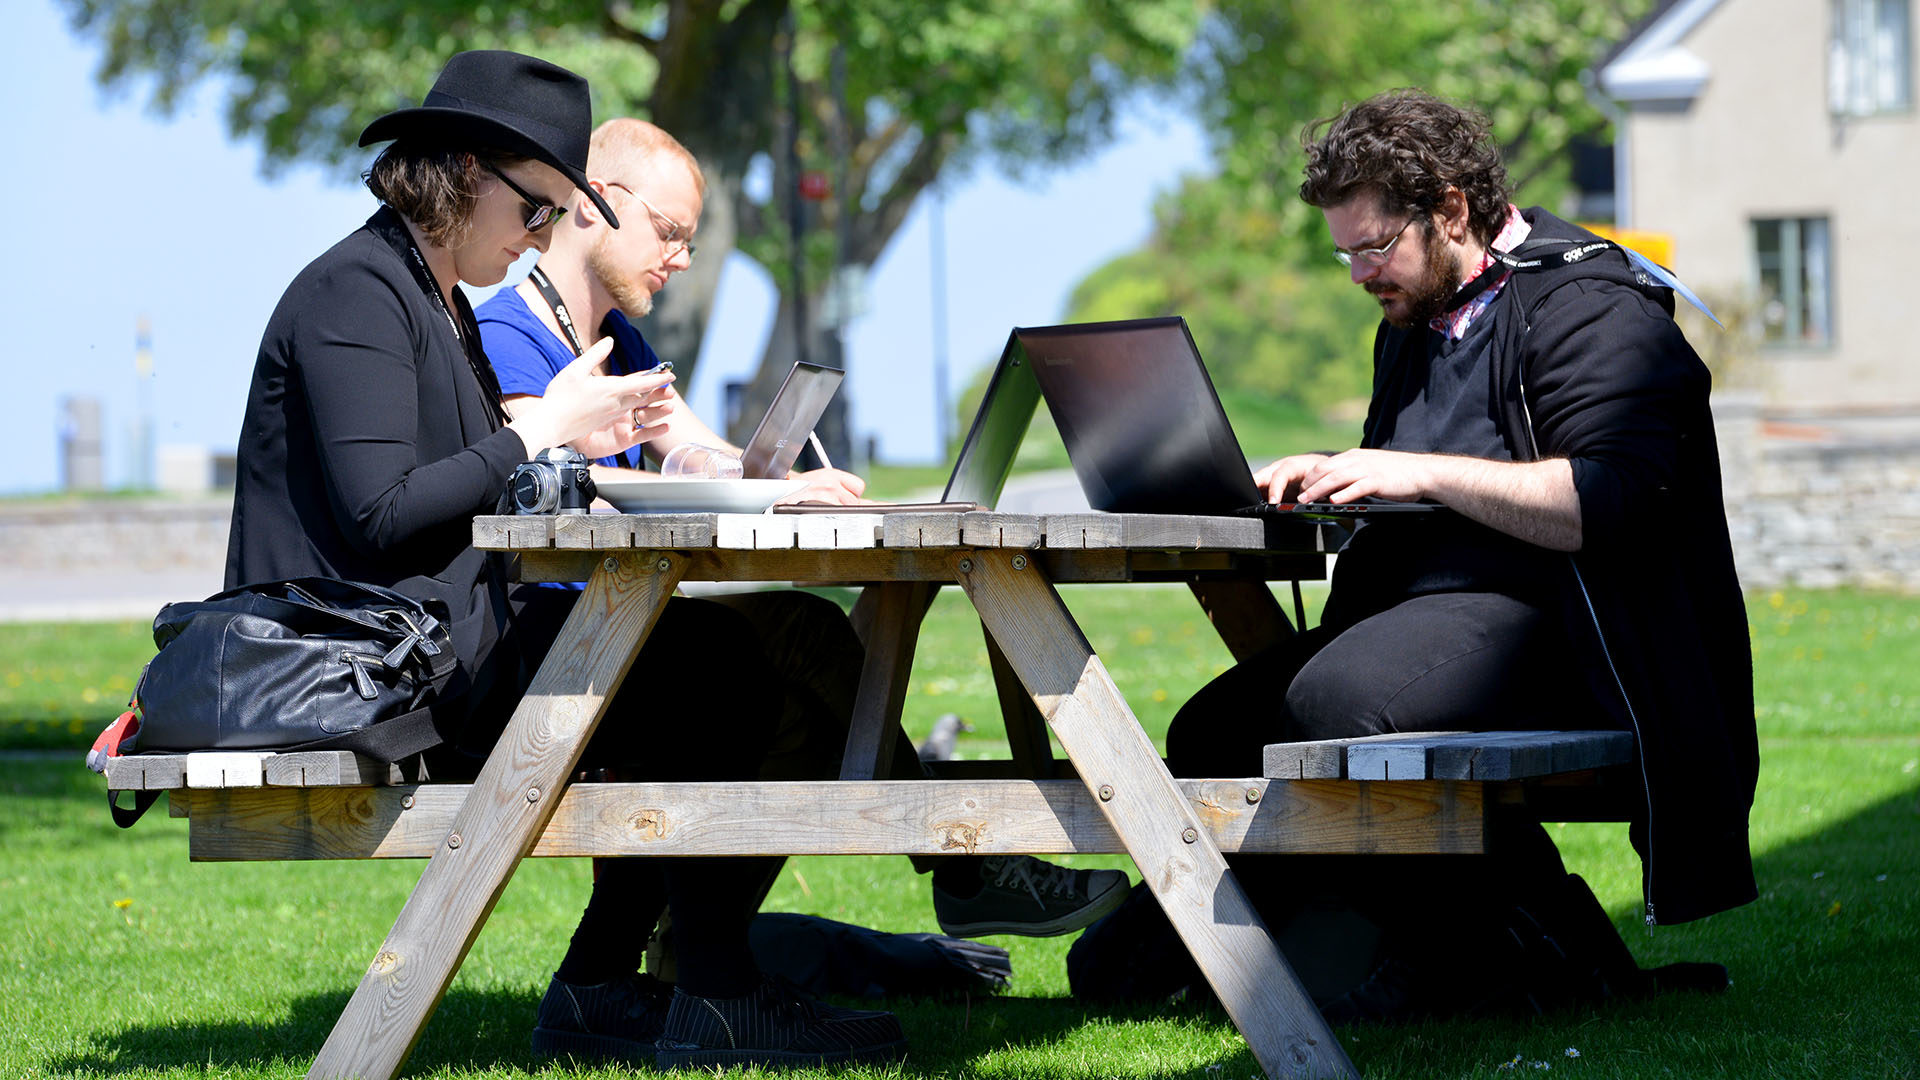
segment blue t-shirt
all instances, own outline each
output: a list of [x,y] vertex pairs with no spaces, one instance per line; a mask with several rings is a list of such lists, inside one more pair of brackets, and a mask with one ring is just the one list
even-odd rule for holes
[[[502,288],[474,312],[480,327],[484,351],[495,369],[503,396],[526,395],[543,396],[549,381],[576,358],[567,343],[544,324],[514,288]],[[600,328],[616,342],[609,361],[609,370],[617,376],[647,370],[660,361],[639,332],[621,312],[609,312]],[[601,465],[643,468],[640,447],[636,446],[619,456],[597,459]]]

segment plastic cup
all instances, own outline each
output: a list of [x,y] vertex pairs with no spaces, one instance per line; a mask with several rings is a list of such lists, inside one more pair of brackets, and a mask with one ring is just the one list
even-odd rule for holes
[[740,458],[726,451],[695,443],[682,443],[667,453],[661,462],[661,476],[671,478],[740,479],[744,472]]

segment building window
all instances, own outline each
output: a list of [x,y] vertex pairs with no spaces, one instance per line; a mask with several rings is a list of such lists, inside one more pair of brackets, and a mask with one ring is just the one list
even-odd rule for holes
[[1837,116],[1865,116],[1912,108],[1910,0],[1832,0],[1832,34],[1830,44],[1830,111]]
[[1785,345],[1828,345],[1832,337],[1831,298],[1831,268],[1833,263],[1827,218],[1785,218],[1781,219],[1755,219],[1752,224],[1763,341]]

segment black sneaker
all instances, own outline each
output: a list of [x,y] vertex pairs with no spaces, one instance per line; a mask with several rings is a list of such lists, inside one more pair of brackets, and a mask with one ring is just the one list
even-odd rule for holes
[[574,985],[554,977],[539,1006],[532,1038],[532,1050],[537,1057],[569,1057],[583,1061],[615,1061],[652,1065],[656,1042],[664,1030],[672,988],[648,975],[634,974],[595,985]]
[[899,1022],[892,1013],[838,1008],[818,1002],[785,980],[763,976],[760,986],[748,996],[726,999],[696,997],[676,988],[667,1016],[665,1032],[657,1043],[656,1066],[661,1069],[757,1065],[771,1067],[894,1062],[905,1057],[906,1040]]
[[1000,934],[1040,937],[1059,935],[1083,929],[1122,904],[1128,895],[1128,876],[1117,870],[1074,870],[1028,856],[990,856],[980,859],[981,888],[971,896],[960,896],[942,889],[937,880],[933,887],[934,909],[941,930],[948,935],[969,938]]

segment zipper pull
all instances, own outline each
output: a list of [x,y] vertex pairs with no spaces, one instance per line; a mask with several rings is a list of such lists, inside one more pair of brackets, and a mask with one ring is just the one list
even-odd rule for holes
[[377,691],[360,655],[355,653],[345,653],[343,658],[350,666],[356,692],[365,700],[372,701],[377,699]]
[[421,636],[418,646],[420,652],[424,655],[430,657],[437,656],[441,653],[441,649],[430,636],[440,625],[437,619],[431,615],[423,615],[422,624],[415,628]]
[[391,669],[399,669],[417,644],[423,641],[422,636],[416,631],[407,635],[382,658],[382,664]]

